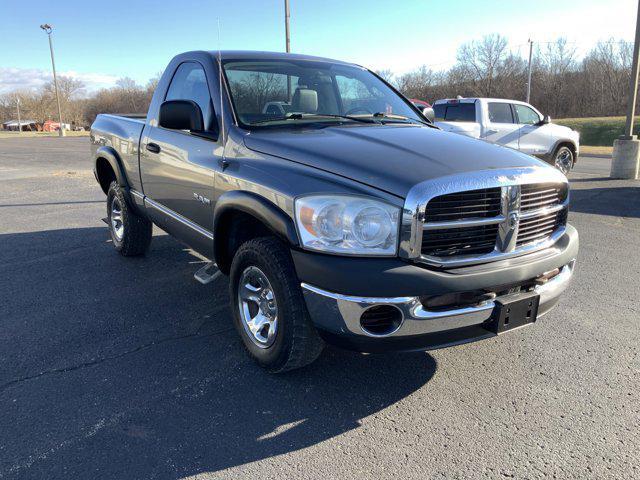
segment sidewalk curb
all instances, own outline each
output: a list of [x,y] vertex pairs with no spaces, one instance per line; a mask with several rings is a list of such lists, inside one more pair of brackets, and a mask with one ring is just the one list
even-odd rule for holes
[[578,157],[578,158],[582,157],[595,158],[601,158],[612,159],[612,154],[600,154],[584,153],[580,153]]

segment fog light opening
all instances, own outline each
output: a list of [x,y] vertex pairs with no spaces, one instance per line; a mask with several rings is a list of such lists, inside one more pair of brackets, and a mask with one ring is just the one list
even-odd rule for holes
[[400,309],[392,305],[378,305],[367,308],[360,317],[360,324],[361,328],[367,335],[379,337],[388,336],[396,332],[402,324],[403,319],[403,315]]

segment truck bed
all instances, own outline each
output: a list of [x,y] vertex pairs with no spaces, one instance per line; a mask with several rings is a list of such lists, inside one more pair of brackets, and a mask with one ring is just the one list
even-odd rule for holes
[[99,114],[93,124],[91,130],[91,136],[95,139],[94,143],[107,152],[111,149],[115,151],[122,161],[126,177],[129,185],[136,190],[142,191],[139,169],[139,149],[140,139],[145,126],[146,115],[135,114],[131,115]]
[[442,130],[455,133],[465,135],[474,138],[480,138],[482,126],[477,122],[463,122],[441,121],[436,121],[435,125],[441,128]]

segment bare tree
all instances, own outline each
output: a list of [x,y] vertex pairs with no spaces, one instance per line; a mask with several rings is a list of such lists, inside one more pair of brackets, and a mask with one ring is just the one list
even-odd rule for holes
[[410,98],[415,98],[422,99],[431,97],[430,87],[435,83],[434,72],[426,66],[423,66],[413,71],[400,76],[397,80],[397,85],[400,91]]
[[491,34],[483,37],[481,41],[473,41],[462,45],[458,50],[457,56],[459,75],[473,86],[479,96],[492,96],[494,93],[494,81],[500,66],[507,54],[507,42],[506,38],[498,34]]
[[[607,116],[624,114],[631,68],[632,46],[629,42],[613,39],[597,42],[582,60],[578,59],[575,46],[563,38],[536,50],[533,59],[531,102],[542,111],[554,117]],[[430,101],[458,96],[493,96],[516,99],[525,99],[527,61],[508,49],[506,39],[497,33],[462,45],[458,50],[455,64],[447,70],[435,71],[425,65],[399,76],[387,68],[377,73],[395,85],[405,96]],[[59,77],[59,86],[64,117],[68,121],[85,126],[89,125],[98,113],[140,113],[146,111],[161,75],[157,74],[142,87],[129,77],[121,78],[114,87],[87,93],[82,82],[63,76]],[[49,83],[40,89],[14,92],[0,96],[0,121],[14,120],[16,116],[16,98],[20,99],[22,116],[42,123],[47,120],[57,118],[53,85]],[[250,111],[261,112],[265,102],[273,100],[287,100],[286,82],[272,75],[252,75],[230,83],[237,104]]]
[[386,81],[391,84],[395,84],[395,76],[394,72],[390,69],[386,69],[376,70],[375,73]]

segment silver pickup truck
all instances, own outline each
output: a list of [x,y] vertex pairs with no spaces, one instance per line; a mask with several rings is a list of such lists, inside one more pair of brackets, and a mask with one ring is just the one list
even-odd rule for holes
[[292,54],[232,51],[183,53],[173,59],[162,76],[145,119],[99,114],[90,131],[96,179],[107,197],[107,219],[113,244],[123,256],[144,254],[149,248],[153,223],[212,261],[198,277],[205,282],[218,271],[229,276],[229,293],[235,326],[248,352],[264,367],[275,373],[312,363],[327,342],[366,352],[438,348],[486,338],[530,324],[554,306],[571,279],[578,248],[578,233],[567,222],[570,189],[566,177],[556,169],[526,154],[439,130],[390,85],[364,67],[332,60]]

